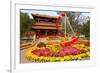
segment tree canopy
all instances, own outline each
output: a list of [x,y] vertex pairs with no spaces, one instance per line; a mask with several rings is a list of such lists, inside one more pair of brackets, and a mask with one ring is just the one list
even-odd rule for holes
[[32,21],[34,20],[30,18],[27,13],[24,13],[20,12],[20,34],[22,35],[23,32],[31,31],[32,29]]

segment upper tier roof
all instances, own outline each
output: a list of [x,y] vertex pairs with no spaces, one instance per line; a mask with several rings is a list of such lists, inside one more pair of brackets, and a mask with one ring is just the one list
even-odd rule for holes
[[49,18],[53,18],[57,19],[59,17],[57,16],[52,16],[40,14],[32,14],[33,17],[40,17]]

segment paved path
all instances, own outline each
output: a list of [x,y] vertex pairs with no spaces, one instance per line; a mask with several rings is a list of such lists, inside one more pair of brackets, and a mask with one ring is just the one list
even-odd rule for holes
[[[24,52],[28,52],[26,51],[30,49],[23,49],[20,51],[20,60],[21,58],[20,63],[32,63],[32,62],[26,59],[24,55],[26,53]],[[36,40],[36,46],[39,42],[43,42],[47,43],[47,40],[44,38],[40,38]]]

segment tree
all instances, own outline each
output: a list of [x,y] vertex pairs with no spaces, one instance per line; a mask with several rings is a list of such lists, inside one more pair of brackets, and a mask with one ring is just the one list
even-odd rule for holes
[[34,20],[30,18],[27,13],[24,13],[20,12],[20,34],[22,35],[23,32],[31,31],[32,29],[32,21]]
[[80,27],[80,25],[78,25],[79,21],[79,18],[81,14],[81,12],[68,12],[67,15],[69,19],[69,21],[75,33],[77,33],[79,31]]
[[[82,25],[78,25],[79,21],[79,18],[81,14],[81,12],[69,12],[65,11],[64,14],[65,12],[67,16],[69,21],[71,26],[72,26],[72,28],[75,33],[79,32],[79,30],[81,26]],[[66,31],[68,34],[72,34],[73,33],[70,27],[69,26],[68,22],[67,24],[68,21],[65,22],[67,23],[66,27]],[[61,12],[60,10],[59,12],[57,11],[58,14],[62,13]],[[62,23],[63,22],[66,20],[63,19]],[[65,28],[65,26],[62,27]]]
[[89,40],[90,36],[90,20],[87,21],[87,22],[83,24],[82,34],[86,35],[84,36],[87,37]]

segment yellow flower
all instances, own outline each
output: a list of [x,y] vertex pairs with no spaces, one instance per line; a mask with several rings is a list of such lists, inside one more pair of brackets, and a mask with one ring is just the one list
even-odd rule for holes
[[53,62],[55,61],[55,58],[53,57],[49,57],[50,61]]
[[86,54],[89,58],[90,56],[90,52],[87,52]]
[[68,61],[72,59],[71,58],[70,56],[64,56],[64,59]]
[[77,58],[73,55],[71,58],[72,60],[76,60]]
[[81,54],[77,55],[78,60],[81,60],[82,59],[80,55]]
[[64,58],[59,58],[61,59],[59,60],[63,62],[64,60]]

